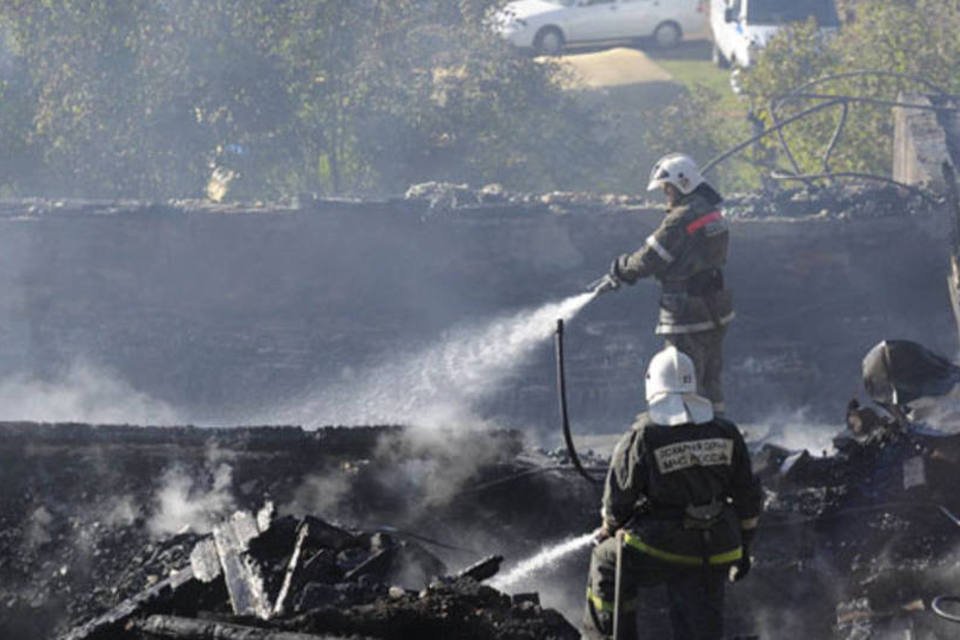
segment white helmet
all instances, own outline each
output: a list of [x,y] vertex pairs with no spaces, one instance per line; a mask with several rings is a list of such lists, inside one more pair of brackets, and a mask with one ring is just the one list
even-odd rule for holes
[[697,384],[694,364],[689,356],[670,346],[655,355],[649,365],[646,375],[646,396],[650,418],[657,424],[672,426],[689,423],[700,424],[710,422],[714,417],[712,402],[697,394]]
[[667,183],[674,185],[681,193],[685,195],[690,193],[705,181],[693,159],[685,154],[674,153],[663,157],[656,163],[651,171],[649,184],[646,190],[651,191],[657,190]]

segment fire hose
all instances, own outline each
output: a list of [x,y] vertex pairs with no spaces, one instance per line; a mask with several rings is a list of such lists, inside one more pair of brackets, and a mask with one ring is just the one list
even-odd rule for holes
[[[960,623],[960,613],[951,613],[945,609],[943,605],[947,603],[960,604],[960,597],[949,595],[940,595],[933,598],[931,602],[931,609],[938,617],[954,623]],[[938,505],[940,511],[955,524],[960,526],[960,519],[943,505]]]
[[597,484],[598,480],[589,474],[582,464],[576,452],[571,432],[568,413],[565,378],[564,343],[564,322],[561,318],[557,320],[556,342],[557,379],[560,414],[563,434],[567,450],[572,464],[579,474],[592,484]]

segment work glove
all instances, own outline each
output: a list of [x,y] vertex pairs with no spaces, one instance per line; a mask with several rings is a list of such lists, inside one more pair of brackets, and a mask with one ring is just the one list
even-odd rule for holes
[[732,565],[730,569],[729,576],[730,581],[735,583],[744,579],[749,573],[752,567],[752,563],[748,546],[744,546],[742,558]]
[[629,256],[625,254],[615,258],[612,262],[608,273],[609,277],[617,282],[619,284],[627,281],[623,275],[621,269],[621,264],[626,262]]
[[753,539],[755,535],[755,529],[746,529],[741,531],[742,541],[742,549],[743,551],[741,559],[732,565],[730,569],[729,578],[731,582],[738,582],[744,579],[749,573],[752,567],[752,562],[750,552]]
[[621,285],[625,281],[621,275],[619,264],[623,256],[614,259],[608,273],[592,283],[588,286],[588,290],[598,295],[619,289]]
[[594,545],[598,545],[610,538],[614,535],[608,527],[604,524],[593,532],[593,541]]

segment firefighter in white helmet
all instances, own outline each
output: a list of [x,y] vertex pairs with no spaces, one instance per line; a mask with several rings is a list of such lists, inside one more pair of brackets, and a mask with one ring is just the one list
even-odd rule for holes
[[734,317],[731,294],[725,287],[723,270],[726,263],[729,239],[728,228],[720,207],[723,198],[704,179],[694,161],[685,154],[671,154],[660,159],[652,169],[647,190],[662,189],[669,206],[665,218],[637,252],[620,256],[614,260],[609,273],[598,287],[601,291],[619,288],[620,283],[632,284],[641,279],[653,276],[661,285],[660,312],[656,333],[664,337],[667,345],[674,345],[693,359],[698,373],[698,391],[712,402],[715,412],[722,413],[725,409],[721,382],[722,364],[722,345],[727,326]]
[[[731,422],[715,416],[711,403],[696,393],[696,374],[692,360],[674,347],[667,347],[652,359],[646,377],[647,412],[638,416],[630,431],[621,438],[613,453],[602,502],[602,527],[596,531],[597,544],[591,557],[584,628],[588,639],[611,638],[616,607],[619,614],[618,637],[631,640],[637,637],[636,612],[640,588],[665,586],[670,604],[670,616],[674,640],[722,638],[725,581],[743,579],[750,569],[749,549],[762,507],[762,491],[751,469],[750,457],[739,429]],[[616,574],[618,549],[621,556],[618,599]]]

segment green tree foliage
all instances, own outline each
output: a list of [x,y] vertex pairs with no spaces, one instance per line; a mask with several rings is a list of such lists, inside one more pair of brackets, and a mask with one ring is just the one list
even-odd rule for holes
[[[940,0],[862,0],[855,5],[856,19],[835,37],[824,38],[812,22],[780,31],[768,44],[756,65],[743,73],[742,86],[759,117],[768,125],[773,124],[771,105],[808,81],[857,70],[878,70],[927,77],[948,91],[956,92],[960,87],[960,77],[956,73],[960,60],[960,3]],[[851,104],[843,134],[827,168],[834,171],[855,171],[889,175],[891,165],[893,125],[890,107],[885,105]],[[819,173],[824,170],[823,155],[842,116],[840,106],[820,112],[786,127],[784,135],[802,172]],[[868,76],[839,78],[816,86],[814,90],[818,94],[859,96],[895,100],[901,92],[929,92],[929,88],[915,81],[891,77]],[[776,114],[780,121],[825,100],[782,100]],[[764,144],[772,149],[779,141],[769,137]],[[793,169],[781,155],[781,167]]]
[[[474,182],[499,181],[512,188],[549,189],[583,178],[606,154],[592,134],[593,118],[557,85],[553,67],[513,53],[484,22],[495,0],[85,0],[0,0],[0,13],[14,70],[5,73],[0,131],[8,135],[5,152],[64,194],[164,198],[200,195],[215,165],[239,173],[232,196],[272,197],[306,191],[329,193],[395,193],[415,181],[442,179]],[[5,178],[23,189],[35,187],[25,176]]]
[[[683,93],[664,108],[647,112],[644,117],[648,122],[656,124],[646,129],[645,142],[656,158],[680,149],[703,164],[751,135],[750,126],[741,112],[732,112],[717,92],[701,85],[696,85]],[[711,176],[710,180],[722,190],[734,191],[752,188],[758,180],[758,172],[746,158],[737,158],[719,166],[716,176]]]

